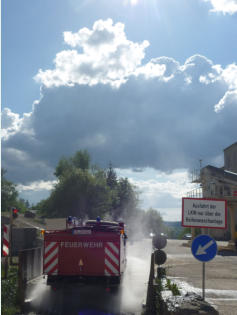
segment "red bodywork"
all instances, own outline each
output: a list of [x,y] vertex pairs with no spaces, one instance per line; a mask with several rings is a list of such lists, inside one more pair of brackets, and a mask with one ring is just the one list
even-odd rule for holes
[[90,220],[85,226],[74,227],[56,231],[46,231],[44,239],[44,273],[52,278],[56,278],[64,276],[91,277],[113,277],[120,278],[124,271],[126,262],[126,236],[124,232],[124,226],[122,223],[108,222],[98,222]]

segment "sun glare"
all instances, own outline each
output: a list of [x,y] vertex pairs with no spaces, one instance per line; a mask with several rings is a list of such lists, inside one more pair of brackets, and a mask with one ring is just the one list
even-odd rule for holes
[[125,6],[130,5],[132,6],[136,6],[138,4],[139,0],[124,0],[123,2]]

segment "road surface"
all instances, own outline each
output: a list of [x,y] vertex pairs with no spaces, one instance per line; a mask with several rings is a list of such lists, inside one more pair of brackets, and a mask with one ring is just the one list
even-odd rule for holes
[[[205,284],[206,288],[205,293],[207,301],[211,304],[219,311],[220,315],[237,315],[237,256],[223,256],[217,255],[214,259],[206,263],[206,279]],[[181,245],[188,242],[187,241],[175,240],[168,240],[167,247],[164,249],[167,254],[167,260],[164,266],[167,267],[167,274],[176,283],[183,293],[190,291],[202,295],[202,263],[193,257],[190,247],[185,247]]]
[[104,284],[92,284],[88,285],[75,283],[66,285],[55,290],[46,285],[46,280],[41,277],[33,281],[28,287],[26,300],[31,306],[31,314],[42,314],[95,315],[110,315],[119,314],[140,315],[142,310],[142,304],[146,296],[147,284],[149,275],[151,247],[151,239],[145,239],[140,241],[127,242],[127,266],[125,274],[119,290],[115,292],[108,291]]

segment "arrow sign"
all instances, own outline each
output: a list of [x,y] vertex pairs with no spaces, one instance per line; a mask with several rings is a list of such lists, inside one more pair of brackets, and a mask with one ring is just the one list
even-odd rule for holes
[[198,255],[205,255],[207,254],[206,250],[212,245],[214,244],[214,241],[212,240],[210,240],[207,244],[203,246],[199,245],[198,249],[196,253],[196,257]]
[[217,251],[217,246],[216,242],[213,238],[208,235],[199,235],[193,240],[191,250],[194,257],[200,261],[205,262],[212,260],[216,255]]

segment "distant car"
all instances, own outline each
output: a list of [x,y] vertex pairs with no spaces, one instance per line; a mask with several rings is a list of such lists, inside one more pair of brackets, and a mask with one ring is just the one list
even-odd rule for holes
[[24,215],[24,217],[29,218],[35,218],[36,214],[32,211],[26,211]]
[[191,240],[192,238],[192,234],[190,233],[186,233],[185,235],[184,233],[183,239],[187,240]]
[[165,233],[160,233],[160,235],[167,238],[169,236]]

